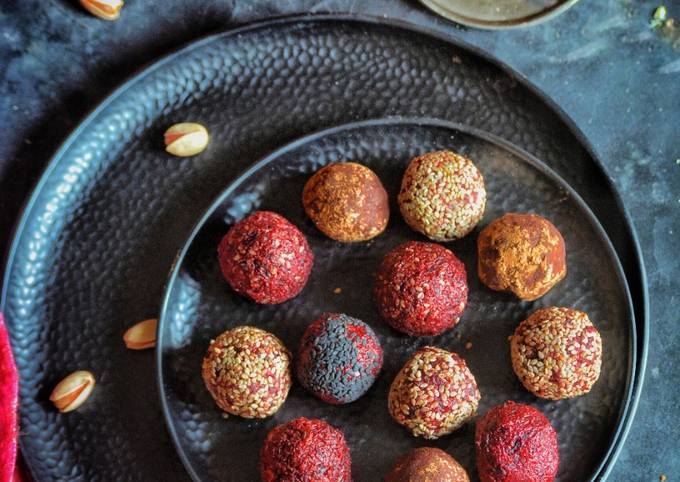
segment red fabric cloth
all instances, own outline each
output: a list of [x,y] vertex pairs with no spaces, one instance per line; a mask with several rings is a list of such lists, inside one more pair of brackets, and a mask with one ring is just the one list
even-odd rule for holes
[[21,475],[15,478],[15,466],[17,454],[18,424],[18,375],[2,313],[0,313],[0,481],[22,480]]

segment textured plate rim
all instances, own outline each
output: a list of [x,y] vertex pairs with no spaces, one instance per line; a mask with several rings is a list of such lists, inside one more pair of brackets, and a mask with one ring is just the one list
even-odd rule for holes
[[487,21],[480,19],[463,15],[451,10],[440,4],[438,0],[419,0],[422,4],[437,14],[448,20],[470,27],[489,30],[503,30],[534,26],[548,21],[563,13],[576,4],[580,0],[566,0],[559,4],[532,15],[506,20]]
[[[647,362],[650,331],[649,317],[650,313],[648,283],[639,239],[631,216],[623,201],[621,196],[590,141],[562,107],[529,80],[526,76],[483,49],[441,30],[441,26],[425,26],[399,19],[352,13],[328,13],[302,14],[298,13],[241,23],[224,31],[197,38],[149,63],[144,64],[135,72],[107,95],[83,118],[55,152],[42,170],[19,212],[16,223],[9,237],[11,241],[5,255],[2,286],[0,290],[0,312],[7,304],[9,275],[13,270],[17,252],[25,233],[25,229],[37,201],[52,172],[56,169],[65,153],[101,112],[130,88],[165,65],[185,54],[219,39],[230,37],[262,28],[304,22],[343,22],[384,26],[406,30],[442,41],[475,55],[515,80],[539,99],[563,122],[590,156],[597,169],[602,173],[618,209],[623,215],[625,222],[624,231],[630,237],[641,294],[640,304],[642,319],[636,318],[640,323],[640,329],[637,366],[631,410],[623,423],[623,441],[629,432],[640,399]],[[599,479],[604,480],[611,470],[623,444],[619,443],[609,459]],[[8,320],[10,335],[12,321]],[[23,451],[22,438],[18,441]],[[29,471],[33,475],[31,466],[27,464]]]
[[195,471],[191,462],[180,441],[169,405],[169,398],[165,388],[163,357],[164,353],[164,334],[171,301],[171,294],[177,282],[179,272],[188,252],[202,228],[219,207],[246,181],[253,175],[281,156],[306,144],[330,135],[338,134],[357,129],[384,126],[402,126],[415,125],[423,127],[436,127],[457,131],[474,136],[510,152],[529,164],[567,192],[585,214],[598,236],[612,256],[617,278],[623,288],[627,303],[626,308],[630,317],[627,377],[622,406],[620,407],[614,430],[609,439],[604,455],[588,480],[596,480],[605,476],[609,465],[613,463],[612,454],[616,453],[624,442],[627,434],[625,424],[632,406],[637,365],[637,334],[635,312],[629,287],[618,255],[605,230],[587,204],[573,188],[552,169],[534,156],[511,143],[495,135],[473,127],[437,118],[392,116],[376,119],[371,119],[347,123],[320,130],[298,138],[273,151],[255,162],[234,179],[216,198],[195,224],[173,263],[165,288],[158,320],[158,330],[155,356],[156,360],[157,382],[161,404],[167,428],[178,455],[187,472],[195,482],[205,482]]

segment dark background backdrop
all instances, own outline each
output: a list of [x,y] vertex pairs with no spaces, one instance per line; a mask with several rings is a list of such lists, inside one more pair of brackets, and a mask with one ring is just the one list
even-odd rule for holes
[[[123,80],[162,55],[194,39],[252,20],[301,12],[359,12],[401,19],[425,25],[485,49],[510,65],[554,99],[586,134],[621,194],[640,236],[649,282],[651,305],[651,340],[645,385],[636,420],[610,480],[653,481],[665,473],[670,481],[680,478],[680,253],[680,39],[667,39],[649,27],[650,15],[660,0],[583,0],[565,14],[541,26],[502,32],[489,32],[463,28],[434,16],[414,1],[392,0],[291,0],[285,1],[129,0],[118,22],[105,22],[85,14],[74,0],[4,0],[0,6],[0,133],[0,253],[4,253],[21,205],[53,152],[82,118]],[[680,24],[680,0],[664,2]]]

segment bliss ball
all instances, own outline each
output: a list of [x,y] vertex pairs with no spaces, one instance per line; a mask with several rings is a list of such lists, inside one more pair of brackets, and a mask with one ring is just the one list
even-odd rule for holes
[[410,241],[397,246],[386,255],[378,272],[374,293],[381,316],[392,328],[412,336],[438,335],[456,325],[467,304],[468,290],[465,266],[452,252],[438,244]]
[[436,241],[449,241],[462,238],[472,230],[483,216],[486,202],[486,192],[482,175],[470,159],[449,151],[438,151],[424,154],[411,160],[405,172],[398,197],[398,201],[403,218],[411,228]]
[[417,448],[401,456],[397,461],[394,467],[391,471],[385,478],[385,482],[469,482],[470,480],[466,471],[454,458],[441,449],[429,447]]
[[516,374],[526,389],[538,397],[554,400],[570,398],[588,393],[599,378],[602,359],[602,341],[599,333],[584,312],[568,308],[550,307],[537,310],[520,323],[510,341],[512,365]]
[[317,171],[307,182],[303,191],[303,205],[307,214],[321,232],[332,239],[343,242],[365,241],[374,238],[385,230],[389,217],[389,203],[388,196],[380,180],[372,170],[365,166],[355,163],[347,162],[328,165]]
[[312,323],[306,330],[302,338],[297,358],[296,369],[298,379],[304,388],[322,400],[334,404],[344,404],[354,401],[360,397],[371,387],[382,367],[383,354],[380,342],[370,326],[359,320],[344,314],[325,313]]
[[483,229],[478,238],[478,271],[480,279],[485,285],[494,290],[511,292],[521,299],[532,301],[542,296],[566,276],[566,253],[564,239],[555,226],[545,218],[534,214],[508,213],[493,221]]
[[265,211],[258,211],[235,224],[222,239],[219,245],[218,252],[220,267],[225,278],[234,291],[260,304],[278,304],[295,297],[305,286],[313,266],[313,254],[304,236],[295,225],[276,213]]
[[285,401],[292,384],[291,355],[282,342],[274,335],[266,331],[248,326],[240,326],[224,332],[211,342],[202,364],[202,374],[206,387],[219,407],[227,413],[245,418],[265,418],[275,413]]
[[559,461],[559,453],[557,435],[549,420],[537,409],[528,405],[508,401],[491,409],[477,421],[475,441],[477,466],[481,482],[520,482],[524,481],[543,482],[553,482],[557,472]]
[[390,388],[388,399],[388,406],[390,414],[397,422],[405,427],[415,436],[421,436],[427,439],[435,439],[452,432],[474,416],[481,397],[475,379],[463,359],[456,354],[442,349],[427,346],[417,351],[406,363],[398,373]]
[[352,482],[350,452],[342,432],[322,420],[301,417],[271,429],[266,438],[260,456],[260,474],[263,482],[293,481],[298,482]]

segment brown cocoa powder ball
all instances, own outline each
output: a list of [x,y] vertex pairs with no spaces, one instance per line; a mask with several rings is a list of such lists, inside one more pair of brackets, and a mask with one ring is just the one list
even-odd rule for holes
[[566,251],[563,237],[554,225],[543,217],[533,214],[507,213],[493,221],[482,230],[478,238],[478,273],[481,280],[486,286],[494,290],[511,292],[521,299],[534,300],[542,296],[566,276]]
[[417,448],[403,455],[399,458],[391,471],[385,478],[385,482],[469,482],[469,476],[463,467],[452,457],[441,449],[429,447]]
[[332,239],[343,242],[353,242],[370,240],[383,232],[389,220],[389,202],[387,193],[377,175],[368,167],[350,162],[327,165],[316,172],[307,182],[303,191],[303,205],[307,214],[320,231]]

